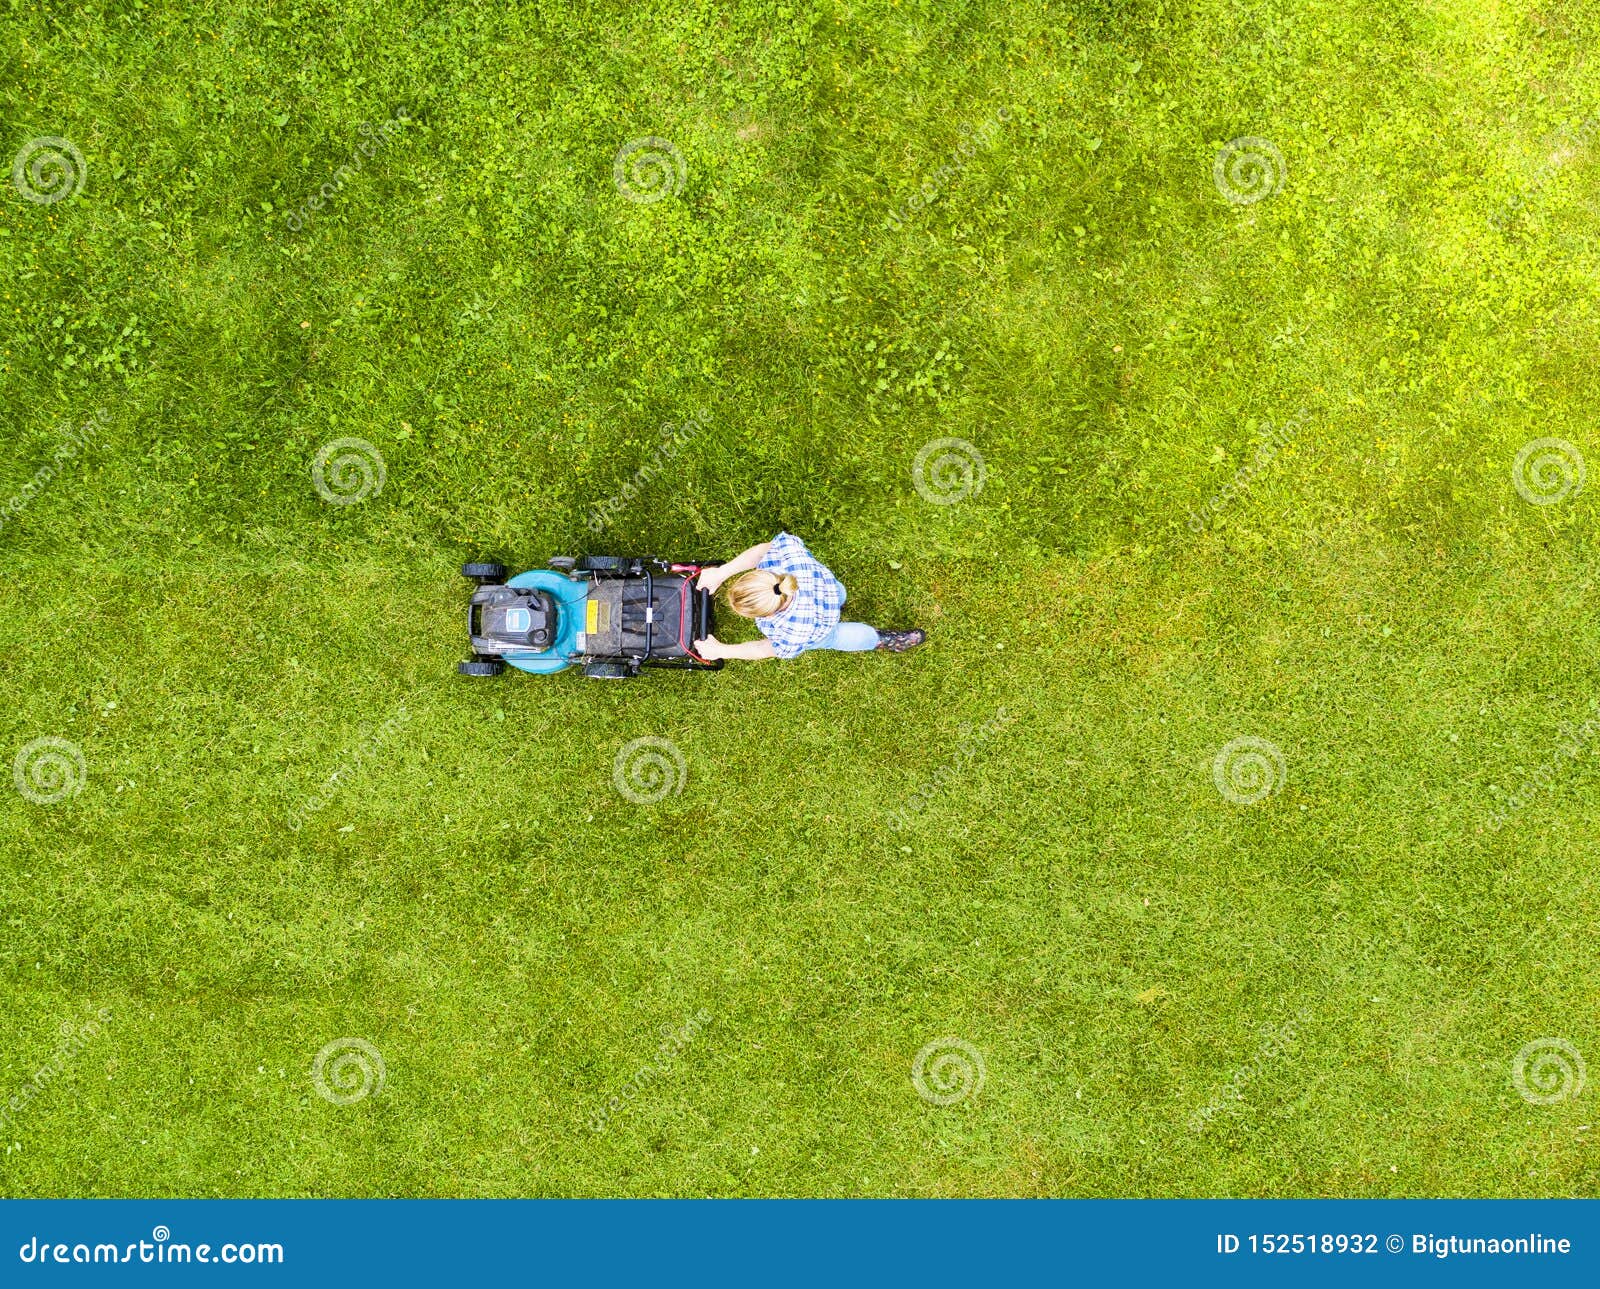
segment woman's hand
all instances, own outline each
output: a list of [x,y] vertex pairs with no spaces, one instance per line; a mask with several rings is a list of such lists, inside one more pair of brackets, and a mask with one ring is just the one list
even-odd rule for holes
[[770,550],[770,542],[752,546],[721,566],[704,568],[698,576],[696,585],[700,588],[714,593],[722,584],[732,577],[755,568]]
[[695,651],[705,662],[723,659],[753,661],[767,660],[776,656],[770,640],[764,639],[728,644],[718,640],[713,634],[695,642]]

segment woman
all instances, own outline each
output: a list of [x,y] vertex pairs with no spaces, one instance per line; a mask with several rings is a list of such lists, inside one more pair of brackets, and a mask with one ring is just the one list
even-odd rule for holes
[[840,621],[840,610],[846,599],[845,589],[833,574],[810,554],[800,539],[781,532],[771,542],[754,545],[724,565],[701,570],[696,585],[713,592],[727,584],[726,602],[734,612],[752,619],[766,639],[727,645],[711,635],[696,642],[695,649],[705,659],[761,660],[775,657],[791,659],[810,649],[904,652],[925,642],[926,634],[920,629],[880,632],[865,623]]

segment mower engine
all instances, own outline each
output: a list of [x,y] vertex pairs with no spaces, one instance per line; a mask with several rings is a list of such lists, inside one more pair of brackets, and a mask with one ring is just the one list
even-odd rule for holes
[[469,632],[475,652],[490,656],[523,651],[543,652],[550,648],[557,635],[557,611],[552,597],[543,590],[497,585],[481,587],[473,596],[469,608]]

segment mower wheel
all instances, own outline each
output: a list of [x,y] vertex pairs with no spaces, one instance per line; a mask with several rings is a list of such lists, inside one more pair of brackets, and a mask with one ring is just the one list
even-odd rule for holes
[[575,566],[578,571],[587,572],[610,572],[621,571],[628,565],[629,561],[623,557],[586,555],[577,560]]
[[496,660],[475,659],[458,663],[458,673],[464,676],[475,677],[493,677],[501,675],[505,669],[505,663]]
[[586,663],[582,672],[586,678],[599,679],[625,679],[630,677],[633,673],[627,664],[622,662],[600,661]]
[[570,572],[574,570],[577,562],[575,558],[570,556],[558,556],[550,558],[548,562],[550,567],[563,572]]
[[504,565],[493,562],[470,562],[462,566],[462,575],[481,584],[496,584],[504,582],[507,571]]

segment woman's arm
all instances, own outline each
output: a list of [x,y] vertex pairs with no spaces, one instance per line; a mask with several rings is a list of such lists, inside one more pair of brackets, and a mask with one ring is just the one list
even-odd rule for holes
[[703,569],[697,579],[697,587],[714,593],[728,578],[755,568],[770,550],[771,542],[766,542],[752,546],[733,559],[720,566]]
[[720,641],[712,634],[695,642],[695,651],[705,660],[728,659],[758,661],[774,658],[776,654],[771,641],[766,639],[729,644]]

